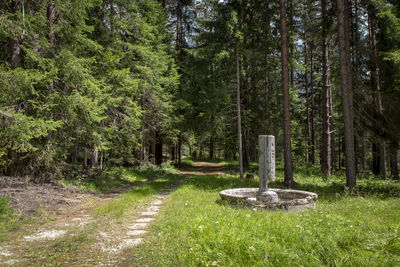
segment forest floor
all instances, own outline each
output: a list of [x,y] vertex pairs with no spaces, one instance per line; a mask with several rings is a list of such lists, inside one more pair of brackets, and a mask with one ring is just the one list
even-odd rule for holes
[[102,193],[87,192],[76,189],[76,187],[51,184],[35,185],[20,179],[5,177],[1,178],[0,196],[7,195],[14,210],[30,214],[37,214],[31,222],[25,222],[15,230],[3,233],[0,242],[0,266],[30,266],[35,265],[54,266],[81,266],[116,265],[125,258],[121,257],[121,252],[137,246],[148,236],[148,229],[156,217],[163,204],[165,198],[183,181],[194,175],[204,175],[209,174],[222,175],[224,167],[217,163],[197,162],[191,166],[187,166],[177,173],[161,175],[126,186],[114,188],[112,192]]

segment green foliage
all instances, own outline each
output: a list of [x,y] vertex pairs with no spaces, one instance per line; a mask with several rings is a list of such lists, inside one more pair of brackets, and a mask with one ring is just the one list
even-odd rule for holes
[[[132,162],[142,134],[139,130],[152,124],[167,129],[171,113],[171,95],[178,83],[176,70],[166,42],[166,18],[158,1],[109,1],[87,0],[69,2],[55,1],[55,19],[51,22],[47,16],[48,1],[38,1],[31,5],[23,2],[24,8],[13,13],[9,7],[10,1],[0,8],[0,37],[1,43],[0,54],[5,55],[0,62],[0,135],[1,139],[0,158],[0,171],[9,174],[32,174],[36,176],[54,174],[59,167],[79,163],[86,166],[89,158],[91,166],[96,167],[97,161],[107,158],[110,163],[121,163]],[[7,42],[13,38],[18,39],[20,50],[18,68],[10,68],[10,56]],[[54,35],[54,43],[49,42],[51,31]]]

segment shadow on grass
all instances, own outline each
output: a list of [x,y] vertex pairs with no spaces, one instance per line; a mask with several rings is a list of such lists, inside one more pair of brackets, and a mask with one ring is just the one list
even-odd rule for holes
[[74,179],[68,179],[64,180],[64,184],[75,186],[81,190],[85,191],[103,193],[120,193],[125,191],[130,188],[138,186],[144,183],[150,182],[154,180],[167,175],[168,171],[164,170],[164,169],[152,166],[153,167],[149,167],[140,169],[136,168],[124,168],[118,167],[112,168],[104,172],[99,175],[85,176],[84,175],[75,177]]

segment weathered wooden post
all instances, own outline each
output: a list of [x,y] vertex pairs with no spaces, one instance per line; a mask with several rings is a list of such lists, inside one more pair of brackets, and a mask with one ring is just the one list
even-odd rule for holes
[[260,135],[259,138],[259,186],[258,199],[266,201],[273,201],[271,202],[277,201],[277,197],[276,193],[268,190],[268,180],[275,181],[275,140],[274,136],[270,135]]

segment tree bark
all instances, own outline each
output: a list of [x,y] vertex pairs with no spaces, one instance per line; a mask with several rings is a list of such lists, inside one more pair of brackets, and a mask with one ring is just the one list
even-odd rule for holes
[[344,0],[337,0],[338,20],[338,31],[339,43],[340,65],[341,83],[342,97],[342,103],[344,122],[344,126],[346,170],[346,186],[351,188],[355,187],[356,183],[355,158],[354,149],[354,140],[353,117],[353,108],[352,75],[352,71],[350,59],[350,53],[348,29],[348,21],[345,14],[346,13]]
[[283,117],[284,135],[284,173],[285,171],[284,182],[285,186],[290,187],[294,187],[292,160],[291,142],[290,109],[289,80],[288,69],[288,41],[287,37],[286,16],[285,0],[280,0],[280,16],[281,46],[282,78],[283,107],[284,119]]
[[[9,40],[10,58],[10,62],[12,70],[13,69],[20,67],[21,57],[20,59],[21,46],[20,48],[22,37],[19,39],[13,39]],[[11,12],[15,14],[16,13],[23,9],[23,4],[22,0],[12,0],[11,5]]]
[[237,104],[238,134],[239,157],[239,161],[240,179],[243,180],[244,178],[243,173],[243,169],[242,140],[241,118],[241,108],[240,87],[240,73],[239,68],[240,70],[239,59],[239,51],[238,43],[236,43],[236,69],[237,89]]
[[307,31],[307,25],[305,21],[304,24],[304,51],[305,77],[305,86],[306,106],[306,117],[307,123],[306,121],[307,129],[307,163],[311,162],[312,155],[311,148],[312,145],[311,140],[311,130],[310,109],[310,101],[308,83],[308,53],[307,48],[308,44]]
[[398,148],[398,143],[394,141],[392,141],[392,143],[390,147],[390,159],[391,177],[392,179],[397,180],[399,179],[398,168],[398,160],[397,156]]
[[212,159],[214,158],[214,137],[212,134],[210,137],[209,156],[209,158]]
[[314,123],[315,107],[315,98],[314,89],[313,82],[314,84],[313,73],[313,51],[314,47],[313,46],[313,40],[314,42],[313,38],[311,41],[310,48],[310,85],[311,105],[311,114],[310,118],[311,126],[311,163],[314,164],[315,162],[315,127]]
[[98,148],[96,148],[92,150],[91,157],[91,162],[90,160],[91,164],[90,162],[91,167],[97,167],[98,165]]
[[159,130],[156,130],[155,133],[155,150],[154,154],[155,158],[155,163],[156,165],[160,165],[162,164],[163,148],[163,140],[162,135]]
[[179,133],[178,140],[178,147],[177,152],[178,160],[177,158],[178,164],[179,165],[181,164],[182,156],[182,133]]
[[[368,8],[368,12],[370,31],[370,44],[372,51],[371,70],[370,75],[371,73],[371,81],[372,89],[375,94],[376,107],[380,116],[383,116],[383,109],[381,95],[378,59],[377,41],[376,36],[376,31],[375,27],[376,23],[376,15],[374,6],[369,4]],[[379,151],[380,157],[379,155],[380,173],[381,177],[385,179],[387,177],[386,166],[386,152],[385,143],[381,136],[381,129],[379,129],[380,133],[378,133],[378,141]]]
[[176,163],[175,160],[175,151],[176,145],[173,143],[171,146],[170,151],[171,149],[171,160],[174,164]]
[[373,142],[372,145],[372,171],[374,175],[379,175],[380,173],[380,160],[379,145],[375,142]]
[[329,50],[327,30],[328,28],[328,20],[326,6],[326,0],[321,0],[321,8],[322,30],[322,96],[322,105],[322,131],[321,154],[321,166],[325,181],[329,179],[331,174],[331,129],[330,124],[331,120],[330,115],[331,104],[330,97],[331,97],[330,90],[330,78],[329,55]]
[[48,4],[47,9],[47,17],[48,21],[49,29],[48,39],[51,46],[54,47],[55,43],[55,38],[54,23],[56,15],[56,6],[54,2],[52,1],[51,0]]
[[332,88],[333,87],[329,86],[329,121],[331,137],[331,158],[332,164],[331,169],[336,169],[337,164],[336,151],[335,133],[335,129],[333,113],[333,99]]

